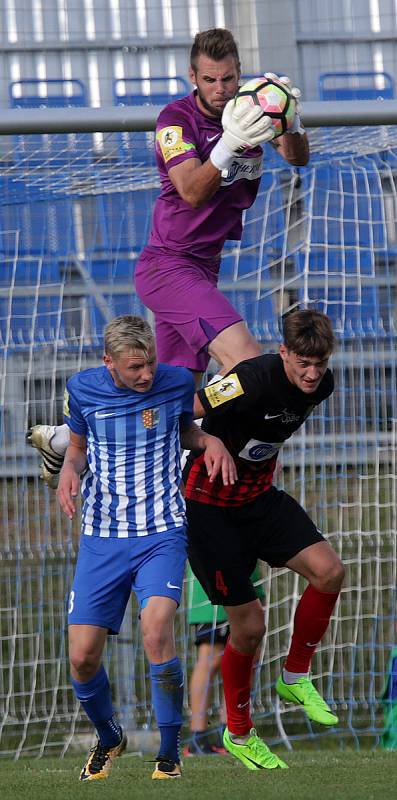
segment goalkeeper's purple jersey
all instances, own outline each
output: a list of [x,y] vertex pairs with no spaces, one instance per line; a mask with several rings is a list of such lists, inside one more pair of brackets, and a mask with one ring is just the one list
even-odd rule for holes
[[223,130],[220,120],[207,116],[200,111],[196,102],[196,92],[170,103],[160,112],[156,129],[156,156],[161,182],[161,193],[155,204],[149,246],[155,246],[172,253],[178,252],[210,259],[220,254],[226,239],[242,239],[242,212],[251,206],[257,195],[262,168],[262,148],[258,146],[235,157],[226,177],[222,177],[222,182],[218,191],[201,208],[193,208],[181,198],[168,176],[169,169],[190,158],[197,158],[203,163],[207,161],[214,146],[218,142]]

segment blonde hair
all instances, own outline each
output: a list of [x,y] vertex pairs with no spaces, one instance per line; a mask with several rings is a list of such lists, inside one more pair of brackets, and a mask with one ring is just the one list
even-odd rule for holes
[[111,320],[106,326],[104,332],[104,349],[106,354],[111,356],[116,357],[127,350],[138,350],[143,352],[147,358],[151,349],[155,346],[155,341],[153,332],[148,322],[140,316],[126,315],[122,315]]

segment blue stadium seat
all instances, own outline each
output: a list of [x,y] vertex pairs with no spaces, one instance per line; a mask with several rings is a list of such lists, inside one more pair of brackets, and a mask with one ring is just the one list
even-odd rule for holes
[[108,253],[115,257],[119,254],[128,253],[133,256],[137,256],[148,241],[150,231],[153,203],[160,190],[153,188],[144,188],[136,191],[115,192],[99,195],[97,199],[100,212],[103,244]]
[[[131,314],[135,315],[146,316],[146,308],[132,289],[130,293],[121,295],[119,294],[105,294],[105,298],[112,316]],[[94,298],[89,298],[88,307],[91,331],[93,335],[101,336],[106,321]]]
[[[389,324],[390,311],[377,286],[376,275],[378,264],[387,263],[389,251],[381,178],[377,164],[369,157],[356,157],[353,162],[349,161],[334,168],[331,163],[318,165],[312,169],[303,174],[303,180],[314,185],[313,194],[303,192],[311,203],[310,218],[310,245],[307,253],[299,253],[295,260],[297,273],[306,273],[310,301],[315,302],[332,318],[338,330],[345,336],[352,334],[370,336]],[[309,276],[318,274],[317,281],[311,285]],[[304,299],[304,290],[299,289],[298,299]],[[321,287],[317,284],[319,276],[323,276]]]
[[[189,85],[185,79],[179,76],[155,76],[147,79],[134,77],[113,80],[113,94],[114,104],[120,106],[135,106],[154,105],[163,106],[172,101],[180,98],[189,93],[190,89]],[[119,156],[122,160],[126,159],[133,163],[155,164],[154,147],[154,132],[121,133],[118,138],[119,146]],[[144,86],[150,83],[150,90],[147,94],[144,90]]]
[[[362,100],[393,99],[395,90],[394,81],[390,74],[386,72],[366,71],[334,71],[322,73],[319,77],[319,94],[320,100],[346,101],[351,100]],[[383,87],[379,88],[376,83],[382,83]]]
[[0,273],[0,286],[5,287],[16,286],[16,287],[52,284],[61,282],[61,275],[58,260],[56,259],[21,258],[15,259],[14,257],[6,256],[1,250],[1,243],[2,237],[0,233],[0,250],[2,259]]
[[15,188],[15,181],[9,177],[0,177],[0,188],[2,195],[0,206],[0,227],[2,234],[2,241],[0,245],[4,253],[9,256],[25,256],[64,257],[75,250],[75,235],[71,200],[65,196],[52,196],[49,192],[40,194],[31,190],[29,186],[20,181],[17,196]]
[[236,288],[225,290],[220,282],[219,287],[229,301],[240,314],[246,323],[253,335],[260,341],[269,338],[268,331],[274,327],[277,315],[272,296],[262,297],[258,299],[256,289],[241,289],[236,283]]
[[[20,135],[16,137],[14,150],[16,162],[23,162],[24,166],[29,168],[63,166],[61,165],[88,163],[91,158],[92,138],[91,134],[44,134]],[[9,102],[11,108],[34,108],[83,107],[87,106],[87,97],[84,85],[79,79],[22,79],[13,81],[9,85]]]
[[8,298],[0,297],[0,344],[5,344],[7,340],[10,345],[23,347],[41,342],[46,343],[54,340],[58,329],[60,310],[60,298],[58,292],[46,297],[40,297],[36,300],[32,295],[24,296],[15,295],[10,302]]

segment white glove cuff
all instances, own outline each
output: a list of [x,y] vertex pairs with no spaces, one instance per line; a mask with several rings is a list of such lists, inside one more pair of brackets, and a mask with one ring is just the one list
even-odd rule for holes
[[221,171],[229,169],[235,157],[235,153],[227,146],[222,137],[216,144],[211,152],[209,157],[211,161],[216,168]]
[[302,125],[300,117],[298,113],[296,113],[293,122],[291,126],[286,132],[288,134],[293,134],[297,133],[302,134],[306,131],[305,130]]

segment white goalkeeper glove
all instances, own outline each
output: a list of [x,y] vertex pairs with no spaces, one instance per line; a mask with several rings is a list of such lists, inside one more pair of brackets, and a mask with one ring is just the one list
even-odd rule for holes
[[222,171],[229,168],[235,156],[251,148],[268,141],[274,138],[275,133],[272,127],[272,121],[270,117],[263,115],[262,109],[258,106],[253,106],[247,101],[242,100],[236,105],[235,100],[231,98],[225,106],[222,117],[222,123],[224,130],[222,136],[213,149],[209,158],[216,168]]
[[264,76],[270,79],[274,79],[285,85],[295,101],[295,116],[292,125],[286,132],[290,134],[297,133],[304,134],[304,128],[301,121],[300,116],[301,104],[300,106],[301,91],[298,87],[293,87],[291,79],[286,76],[279,76],[268,71]]

